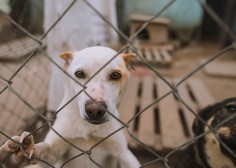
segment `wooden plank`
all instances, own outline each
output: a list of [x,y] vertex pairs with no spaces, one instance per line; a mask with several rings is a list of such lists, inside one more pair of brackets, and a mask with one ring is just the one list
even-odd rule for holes
[[[162,142],[164,148],[174,148],[184,143],[185,142],[185,138],[183,130],[181,124],[180,117],[179,119],[177,104],[173,95],[171,94],[166,97],[159,102],[160,125]],[[161,80],[157,80],[157,86],[158,84],[157,93],[159,94],[158,97],[161,97],[171,90],[168,85]]]
[[[140,80],[140,78],[133,76],[129,79],[129,80],[127,84],[127,88],[123,96],[119,105],[119,107],[120,117],[123,122],[128,122],[134,115],[135,109],[138,102],[137,91],[138,91],[138,87]],[[133,101],[130,101],[131,100]]]
[[137,48],[137,51],[139,55],[143,57],[143,53],[141,49],[142,48]]
[[228,77],[234,77],[235,79],[236,75],[236,62],[212,62],[210,63],[203,68],[204,72],[209,75],[215,76]]
[[[193,136],[192,130],[191,130],[193,121],[195,117],[182,103],[177,101],[172,93],[166,97],[156,104],[145,110],[139,117],[138,130],[134,132],[134,123],[138,121],[131,122],[129,130],[133,136],[138,138],[141,141],[147,145],[157,150],[168,149],[173,149],[187,141],[187,140]],[[171,90],[168,85],[163,82],[162,80],[146,76],[142,78],[136,76],[132,76],[128,83],[127,89],[121,101],[119,108],[122,121],[126,123],[135,115],[136,109],[139,104],[141,110],[145,108],[156,98],[153,94],[154,90],[154,81],[156,84],[156,92],[157,98],[161,97]],[[198,79],[193,78],[186,81],[178,86],[178,91],[180,96],[183,100],[194,112],[198,111],[199,107],[202,108],[206,106],[206,104],[212,104],[214,101],[211,95],[206,87],[202,81]],[[138,142],[134,139],[125,131],[128,141],[129,145],[134,148],[136,148],[139,146]],[[157,108],[159,112],[160,134],[155,131],[155,125],[157,121],[154,111]],[[138,95],[138,91],[140,86],[140,82],[142,82],[142,93],[140,98]],[[179,80],[175,79],[172,81],[176,84]],[[181,117],[180,112],[182,115]]]
[[[155,131],[154,126],[155,128],[154,113],[154,108],[155,107],[151,106],[142,113],[139,118],[139,127],[138,136],[140,140],[144,143],[149,146],[153,146],[154,145]],[[151,76],[147,76],[142,80],[143,84],[142,87],[143,91],[142,92],[142,97],[140,103],[141,110],[147,107],[153,100],[153,79]]]
[[151,53],[150,48],[145,47],[144,50],[144,54],[147,61],[153,61],[153,59]]
[[173,51],[176,47],[174,43],[172,42],[167,43],[163,44],[159,44],[153,43],[149,41],[140,41],[140,44],[139,45],[143,48],[145,47],[154,48],[158,50]]
[[154,141],[153,149],[154,148],[156,150],[162,150],[163,148],[161,135],[155,134]]
[[[159,103],[156,103],[154,106],[154,111],[155,123],[154,121],[155,127],[154,131],[156,131],[155,134],[154,140],[154,144],[153,148],[156,150],[162,150],[163,148],[161,136],[160,130],[156,130],[156,127],[159,127],[158,129],[160,129],[160,121],[158,106]],[[158,98],[157,91],[157,85],[156,80],[157,82],[156,78],[154,81],[155,85],[153,86],[155,86],[155,90],[153,90],[154,95],[155,94],[154,98],[156,99]],[[157,93],[154,93],[155,92]],[[158,111],[155,111],[156,110]]]
[[163,57],[164,62],[168,63],[172,62],[172,58],[168,52],[169,51],[163,50],[160,51]]
[[193,94],[196,99],[197,102],[200,109],[199,110],[205,107],[214,103],[215,101],[212,95],[206,87],[202,81],[196,78],[192,78],[194,79],[188,80],[189,89],[190,88]]
[[[145,22],[151,19],[152,19],[152,17],[147,15],[139,14],[133,14],[130,16],[130,19],[132,22],[135,21],[141,22]],[[160,24],[168,25],[170,24],[170,20],[168,18],[162,17],[158,17],[154,19],[154,21],[153,19],[151,23],[155,23]]]
[[[134,62],[136,62],[136,63],[141,63],[142,62],[142,58],[144,59],[146,59],[146,56],[145,53],[144,53],[143,48],[139,47],[136,48],[136,50],[138,54],[135,59]],[[141,56],[142,58],[138,57]],[[139,55],[139,56],[138,56]]]
[[[157,44],[155,45],[151,43],[145,42],[147,43],[141,43],[137,48],[137,52],[144,58],[149,62],[153,64],[164,65],[168,65],[173,62],[173,59],[169,52],[169,50],[172,50],[173,48],[169,47],[174,45],[170,44],[163,44],[159,45]],[[142,63],[142,60],[141,62],[138,58],[133,61],[137,63]]]
[[158,50],[159,49],[157,49],[153,47],[152,50],[154,57],[154,59],[157,63],[162,62],[162,59],[160,54]]
[[[192,99],[190,94],[189,93],[189,89],[188,91],[187,85],[186,83],[182,83],[178,88],[178,91],[179,95],[184,102],[196,113],[197,113],[197,108],[195,103],[193,99]],[[192,113],[183,103],[179,102],[179,105],[184,114],[184,118],[185,117],[188,130],[189,133],[191,137],[193,137],[192,126],[193,122],[195,118],[195,115],[193,114]],[[177,84],[179,80],[175,80],[175,84]]]
[[[120,118],[123,122],[127,123],[135,114],[136,108],[138,101],[137,91],[139,86],[140,78],[136,77],[132,76],[134,77],[131,77],[127,84],[127,88],[123,96],[119,105]],[[128,140],[129,145],[133,147],[134,147],[137,145],[134,141],[133,138],[129,136],[126,130],[124,131]],[[134,131],[134,121],[132,121],[129,128],[130,132]],[[136,136],[136,132],[131,133],[135,136]],[[130,101],[131,100],[133,101]]]

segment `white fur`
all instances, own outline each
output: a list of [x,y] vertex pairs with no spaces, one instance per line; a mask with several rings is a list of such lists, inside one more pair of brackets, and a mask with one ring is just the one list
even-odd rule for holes
[[[119,117],[117,108],[121,94],[124,89],[126,81],[129,75],[125,62],[121,56],[118,56],[113,60],[86,84],[86,89],[79,85],[74,81],[68,77],[66,81],[64,97],[60,107],[61,107],[66,103],[76,94],[81,91],[83,91],[76,98],[58,113],[53,127],[61,136],[74,145],[82,150],[92,152],[91,157],[93,161],[104,167],[108,168],[120,166],[122,168],[136,168],[140,166],[138,161],[128,148],[126,139],[122,130],[109,137],[109,138],[100,143],[100,141],[121,127],[121,124],[113,117],[107,113],[106,116],[108,121],[99,125],[94,125],[83,119],[86,117],[85,106],[86,101],[91,99],[88,95],[95,100],[104,100],[107,105],[107,110],[117,117]],[[104,47],[90,47],[78,52],[77,51],[73,53],[73,58],[66,71],[81,84],[85,84],[87,80],[91,78],[100,68],[117,54],[114,50]],[[81,151],[70,145],[61,138],[51,129],[47,135],[44,142],[34,145],[34,155],[32,155],[46,160],[53,165],[60,167],[62,163],[81,153]],[[84,154],[69,162],[65,167],[72,168],[88,168],[99,167],[90,160],[88,154]],[[109,78],[110,73],[115,70],[119,70],[123,75],[122,81],[110,81]],[[87,76],[85,79],[79,79],[73,74],[79,69],[83,69]],[[47,167],[42,162],[37,165],[32,166],[34,167]],[[99,143],[95,147],[95,143]]]

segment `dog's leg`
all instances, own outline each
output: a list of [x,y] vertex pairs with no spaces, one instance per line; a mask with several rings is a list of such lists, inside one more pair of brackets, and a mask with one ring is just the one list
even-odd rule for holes
[[140,167],[140,163],[139,162],[133,154],[128,148],[127,150],[121,153],[120,154],[118,160],[120,168],[138,168]]
[[[68,147],[69,147],[67,143],[56,135],[50,130],[47,136],[50,135],[54,135],[49,138],[47,138],[46,137],[45,142],[38,143],[34,145],[35,152],[34,153],[33,157],[37,158],[49,164],[54,166],[61,157],[68,151]],[[39,167],[47,167],[44,162],[39,162]],[[50,134],[51,132],[52,134]]]
[[140,167],[140,164],[136,157],[133,154],[128,148],[126,139],[123,133],[124,132],[119,132],[113,135],[107,142],[107,147],[110,151],[108,152],[110,153],[116,158],[118,162],[119,168],[136,168]]

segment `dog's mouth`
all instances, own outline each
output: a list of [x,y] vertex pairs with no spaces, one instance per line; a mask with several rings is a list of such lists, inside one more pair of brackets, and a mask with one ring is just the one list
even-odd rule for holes
[[105,119],[95,120],[88,118],[86,118],[86,122],[87,121],[92,124],[97,125],[99,125],[107,122],[109,120]]

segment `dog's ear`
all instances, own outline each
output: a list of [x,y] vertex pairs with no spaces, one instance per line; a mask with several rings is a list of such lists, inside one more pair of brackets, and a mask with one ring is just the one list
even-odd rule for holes
[[136,55],[133,53],[121,53],[120,55],[123,59],[126,65],[126,66],[128,69],[129,71],[131,69],[129,63],[132,62],[130,61],[134,59]]
[[[217,108],[218,110],[219,103],[212,105],[210,105],[204,108],[199,112],[198,111],[198,116],[201,117],[202,120],[206,122],[212,117],[215,115]],[[196,136],[199,135],[204,132],[205,125],[201,120],[196,117],[193,124],[192,129],[193,131]]]
[[66,51],[68,52],[64,52],[59,55],[65,62],[64,66],[66,69],[69,65],[69,63],[72,58],[73,53],[70,51]]

